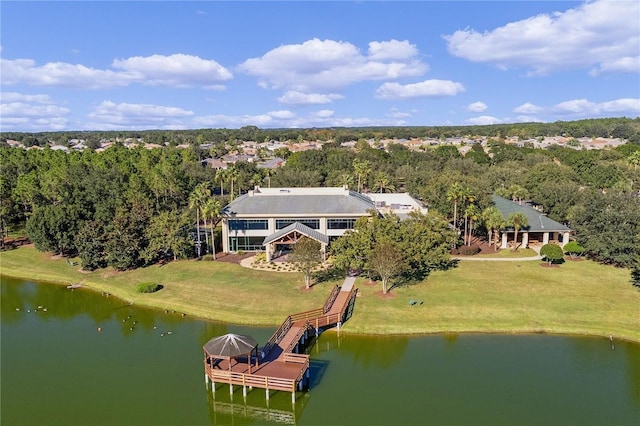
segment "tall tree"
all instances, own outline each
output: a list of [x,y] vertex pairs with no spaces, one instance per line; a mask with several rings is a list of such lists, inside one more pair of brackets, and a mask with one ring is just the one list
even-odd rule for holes
[[196,213],[196,225],[197,233],[195,241],[196,254],[199,259],[201,256],[200,217],[202,208],[207,200],[211,198],[211,192],[208,187],[206,183],[201,183],[192,191],[189,197],[189,209],[195,209]]
[[458,203],[464,198],[465,194],[465,189],[458,181],[451,185],[451,186],[447,192],[447,201],[453,201],[454,207],[453,224],[457,233],[459,230],[457,220],[457,211]]
[[215,177],[214,179],[216,183],[219,183],[220,185],[221,196],[224,196],[224,183],[228,180],[229,176],[227,169],[221,168],[220,168],[216,170]]
[[497,252],[498,242],[499,230],[504,226],[505,220],[499,210],[494,206],[490,206],[483,211],[482,215],[484,223],[488,231],[490,246],[493,242],[494,248]]
[[389,177],[386,173],[382,172],[378,172],[375,176],[375,181],[376,185],[380,188],[380,193],[382,193],[386,191],[394,191],[395,187],[391,182]]
[[289,256],[289,260],[294,264],[299,271],[303,273],[305,282],[305,288],[309,289],[311,285],[312,274],[315,268],[322,263],[323,259],[320,242],[308,237],[304,236],[296,242],[296,243],[292,252]]
[[221,214],[222,208],[219,199],[209,198],[203,207],[203,215],[205,218],[210,220],[211,246],[212,250],[211,251],[214,261],[216,258],[216,250],[215,243],[214,230],[217,226],[221,218]]
[[389,283],[392,278],[405,270],[406,266],[403,255],[403,253],[395,242],[385,239],[377,242],[369,254],[368,259],[371,269],[379,275],[382,282],[382,290],[383,294],[387,294],[389,287]]
[[523,228],[528,226],[528,221],[527,216],[519,212],[514,212],[516,213],[511,213],[507,219],[507,224],[514,228],[514,234],[513,251],[518,251],[518,246],[517,242],[518,240],[518,234],[519,230]]
[[174,260],[180,257],[182,258],[187,257],[190,248],[193,244],[193,239],[189,234],[190,224],[189,215],[175,211],[169,211],[167,212],[161,212],[152,218],[146,233],[149,243],[145,253],[145,257],[148,262],[152,262],[159,258],[166,256],[172,256]]
[[354,159],[353,164],[354,169],[358,182],[358,192],[363,192],[363,180],[365,183],[368,176],[371,172],[371,164],[369,160],[364,160]]

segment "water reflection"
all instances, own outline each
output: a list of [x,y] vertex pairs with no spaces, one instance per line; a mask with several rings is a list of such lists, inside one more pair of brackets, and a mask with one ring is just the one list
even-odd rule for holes
[[616,341],[613,351],[607,338],[577,338],[552,336],[456,335],[370,337],[325,331],[311,348],[312,391],[298,394],[293,406],[289,392],[272,392],[268,404],[263,389],[253,389],[244,400],[239,386],[231,397],[228,387],[220,384],[215,396],[204,386],[202,347],[211,337],[232,333],[252,335],[263,345],[276,328],[255,328],[201,321],[176,313],[130,306],[118,299],[83,289],[69,290],[62,286],[30,283],[2,278],[1,292],[2,394],[1,425],[62,425],[73,424],[140,425],[275,424],[286,420],[301,424],[416,424],[567,425],[636,424],[640,414],[640,345]]

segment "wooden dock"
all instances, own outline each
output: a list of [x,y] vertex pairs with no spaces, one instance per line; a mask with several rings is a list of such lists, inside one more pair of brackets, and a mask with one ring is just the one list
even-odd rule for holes
[[287,391],[292,392],[292,402],[295,402],[295,392],[309,386],[309,355],[302,353],[310,341],[324,329],[341,326],[351,315],[358,290],[353,286],[355,277],[348,277],[342,286],[335,286],[323,306],[316,309],[288,316],[261,350],[257,358],[233,360],[221,360],[213,366],[207,360],[206,353],[204,362],[206,383],[211,383],[213,394],[216,390],[216,384],[228,384],[232,394],[234,385],[242,386],[243,394],[246,398],[247,388],[265,388],[267,400],[270,390]]

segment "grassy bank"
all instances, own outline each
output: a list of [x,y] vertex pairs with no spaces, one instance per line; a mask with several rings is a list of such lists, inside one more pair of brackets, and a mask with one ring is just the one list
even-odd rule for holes
[[[397,334],[454,332],[547,333],[609,336],[640,342],[640,293],[629,284],[629,271],[605,266],[588,261],[568,262],[557,268],[545,268],[537,261],[495,262],[462,262],[451,271],[434,272],[424,283],[392,289],[392,298],[382,299],[378,294],[380,287],[358,279],[359,294],[354,315],[343,328],[345,332],[375,334]],[[53,258],[30,247],[0,253],[0,269],[3,275],[67,284],[81,281],[85,286],[110,293],[137,304],[164,309],[172,309],[192,315],[231,323],[276,326],[289,314],[321,306],[333,285],[340,281],[317,284],[312,291],[302,291],[303,279],[300,274],[254,271],[224,262],[182,261],[125,272],[108,270],[85,273],[61,259]],[[135,291],[136,284],[150,281],[161,283],[165,288],[152,294],[140,294]],[[421,300],[423,304],[409,305],[409,300]]]

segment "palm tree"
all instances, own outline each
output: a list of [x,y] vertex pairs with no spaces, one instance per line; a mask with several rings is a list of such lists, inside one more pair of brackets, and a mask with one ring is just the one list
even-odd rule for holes
[[508,189],[509,192],[513,201],[518,201],[518,204],[522,204],[522,200],[530,196],[526,188],[516,184],[512,184]]
[[514,236],[513,251],[517,251],[517,245],[518,233],[521,228],[528,226],[528,220],[525,214],[520,212],[516,212],[509,215],[507,219],[507,224],[514,228]]
[[215,179],[215,182],[220,183],[221,196],[224,196],[224,182],[228,180],[229,178],[229,174],[226,169],[220,168],[216,170],[214,181]]
[[453,201],[454,205],[454,210],[453,225],[458,233],[457,216],[457,209],[458,203],[464,195],[464,189],[460,183],[456,182],[448,189],[447,195],[447,201]]
[[505,221],[502,215],[495,205],[487,208],[482,212],[482,216],[489,233],[489,241],[490,245],[494,242],[494,247],[497,252],[499,231],[504,225]]
[[227,174],[227,177],[231,183],[231,187],[230,192],[231,200],[233,200],[234,194],[234,182],[238,180],[239,176],[239,172],[237,168],[234,167],[236,166],[233,166],[227,169],[228,176]]
[[375,181],[376,183],[380,188],[380,193],[386,192],[385,191],[385,189],[390,191],[394,191],[395,190],[395,186],[390,182],[390,178],[389,177],[386,173],[382,172],[378,172],[375,177]]
[[196,253],[199,259],[201,256],[200,226],[200,214],[202,207],[205,203],[207,199],[211,198],[211,192],[207,187],[206,183],[202,183],[197,186],[189,196],[189,209],[196,209],[197,223]]
[[358,192],[362,192],[362,184],[364,180],[365,182],[367,177],[371,172],[371,163],[367,160],[362,160],[356,159],[353,161],[353,165],[358,181]]
[[468,230],[469,228],[468,237],[468,242],[465,244],[471,246],[471,239],[473,232],[473,227],[474,221],[477,221],[481,216],[480,210],[476,204],[470,204],[465,210],[465,216],[469,219],[469,223]]
[[214,229],[218,224],[221,218],[221,213],[222,209],[221,204],[219,200],[214,198],[209,198],[203,207],[203,211],[202,213],[205,218],[210,219],[211,227],[210,225],[212,256],[215,261],[216,255],[214,232]]

